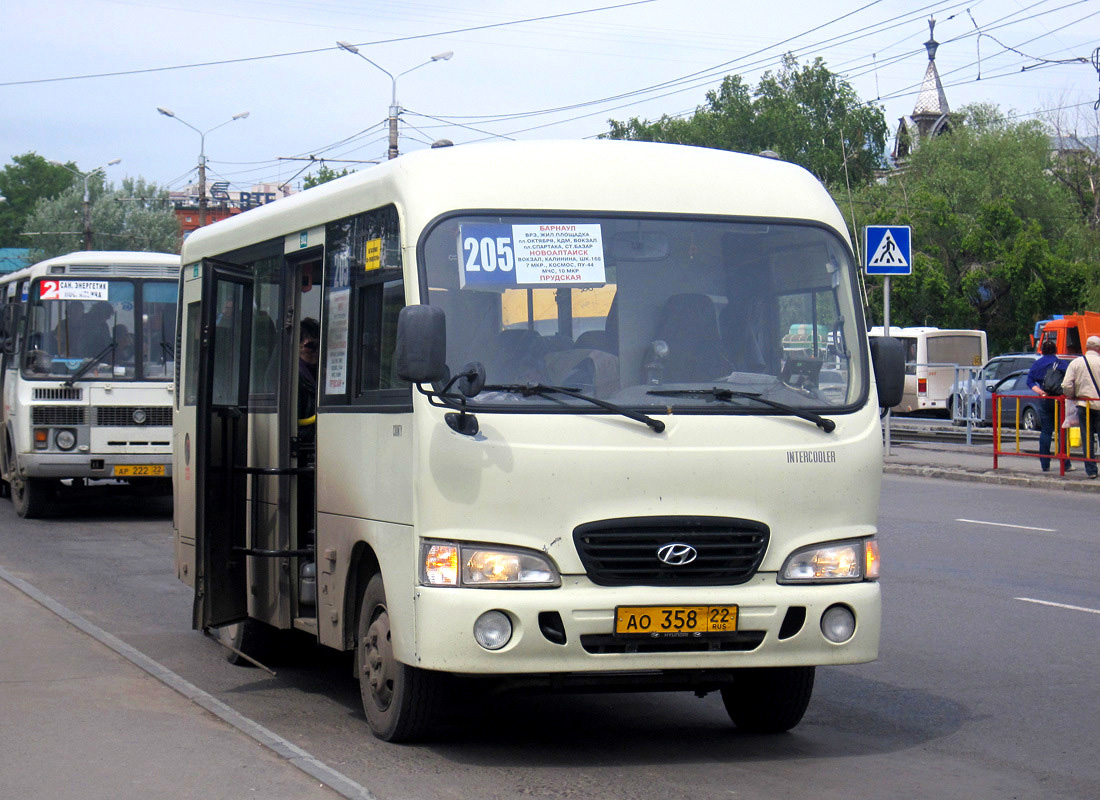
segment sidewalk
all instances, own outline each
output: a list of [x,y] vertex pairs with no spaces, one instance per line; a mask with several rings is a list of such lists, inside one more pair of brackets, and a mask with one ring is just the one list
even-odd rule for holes
[[[1038,459],[1030,456],[1001,455],[998,460],[998,469],[993,469],[993,448],[991,444],[975,445],[940,443],[892,442],[890,454],[884,457],[884,473],[940,478],[1014,486],[1020,486],[1071,491],[1100,492],[1100,479],[1092,480],[1086,478],[1083,464],[1080,460],[1072,462],[1074,469],[1061,477],[1057,459],[1052,459],[1050,472],[1042,473]],[[1032,442],[1023,444],[1022,450],[1036,445]],[[1080,455],[1079,449],[1075,449],[1074,455]]]
[[210,695],[187,698],[16,587],[23,583],[0,569],[0,783],[2,796],[24,800],[118,800],[122,798],[189,800],[253,797],[268,800],[325,800],[357,794],[333,791],[294,764],[310,760],[302,751],[277,753],[280,741],[262,747],[255,732],[248,736],[200,705],[220,706]]

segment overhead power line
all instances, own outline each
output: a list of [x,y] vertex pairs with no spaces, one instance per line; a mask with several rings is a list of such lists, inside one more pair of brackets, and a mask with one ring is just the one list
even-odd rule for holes
[[[216,66],[306,55],[341,50],[336,46],[255,56],[170,66],[60,77],[0,82],[0,87],[124,76]],[[356,43],[355,46],[362,47],[446,36],[588,14],[647,4],[657,0],[633,0],[613,5],[561,13],[441,31]]]

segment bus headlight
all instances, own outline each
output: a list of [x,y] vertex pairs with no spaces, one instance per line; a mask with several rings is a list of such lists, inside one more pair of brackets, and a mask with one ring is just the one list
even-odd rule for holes
[[879,553],[876,539],[865,539],[816,545],[798,550],[788,557],[781,570],[778,579],[780,583],[855,582],[866,580],[876,580],[879,576]]
[[55,433],[54,442],[58,449],[66,451],[71,450],[76,444],[77,439],[74,431],[67,429],[61,429]]
[[556,568],[548,557],[535,551],[446,542],[423,542],[421,546],[421,584],[437,586],[487,587],[555,587],[560,585],[560,577]]

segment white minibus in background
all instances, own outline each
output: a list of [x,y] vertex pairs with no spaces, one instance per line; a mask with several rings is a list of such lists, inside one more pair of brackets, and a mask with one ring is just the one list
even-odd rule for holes
[[[942,416],[952,416],[952,395],[956,377],[956,366],[981,367],[988,359],[987,337],[985,331],[964,329],[941,329],[933,327],[890,327],[890,337],[901,341],[905,349],[905,388],[901,402],[891,410],[895,413],[930,412]],[[880,337],[884,334],[881,325],[869,329],[869,336]]]
[[66,481],[77,487],[96,481],[126,482],[150,491],[171,491],[171,417],[179,256],[161,253],[83,251],[49,259],[0,278],[0,388],[3,404],[0,432],[0,478],[19,515],[29,518],[41,516]]
[[[810,699],[816,666],[876,659],[881,615],[876,519],[883,456],[878,404],[900,398],[903,357],[896,341],[868,342],[845,222],[820,182],[798,166],[766,158],[676,145],[596,141],[466,145],[419,151],[196,231],[184,242],[180,303],[182,351],[174,423],[176,563],[179,579],[194,587],[193,627],[216,630],[234,662],[280,646],[279,630],[305,631],[323,646],[353,652],[367,723],[378,738],[405,742],[430,734],[436,714],[458,691],[477,693],[509,714],[496,688],[719,691],[733,721],[747,731],[780,731],[798,724]],[[793,324],[822,325],[831,338],[829,391],[818,384],[823,355],[784,351]]]

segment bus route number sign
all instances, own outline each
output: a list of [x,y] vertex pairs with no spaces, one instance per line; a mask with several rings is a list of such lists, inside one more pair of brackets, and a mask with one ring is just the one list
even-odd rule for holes
[[108,300],[109,288],[108,281],[81,281],[48,279],[40,281],[40,300],[81,300],[104,301]]
[[602,286],[606,282],[602,230],[600,224],[544,223],[540,224],[481,224],[463,225],[459,232],[459,253],[462,287],[479,287],[501,289],[521,287]]

